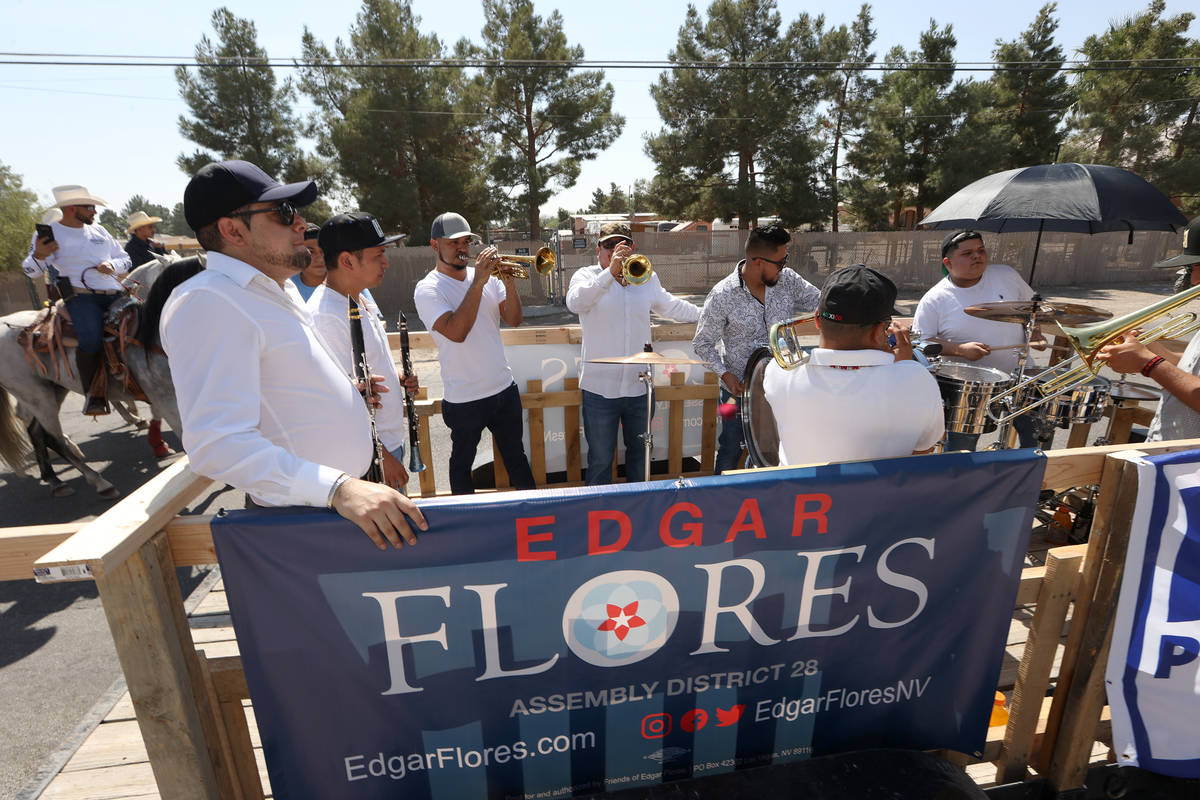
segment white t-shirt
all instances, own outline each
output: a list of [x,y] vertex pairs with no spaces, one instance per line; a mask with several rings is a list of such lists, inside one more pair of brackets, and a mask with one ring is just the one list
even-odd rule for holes
[[786,372],[772,361],[764,373],[764,392],[776,422],[780,440],[780,464],[791,465],[852,461],[907,455],[933,447],[944,434],[944,417],[939,387],[931,374],[915,361],[896,362],[892,354],[877,350],[835,350],[815,348],[807,365]]
[[25,274],[35,279],[46,271],[46,265],[54,265],[60,277],[68,278],[75,288],[107,291],[122,290],[123,286],[118,277],[104,274],[92,268],[105,261],[111,264],[117,276],[130,272],[131,258],[107,231],[98,222],[75,229],[57,222],[50,225],[59,248],[44,260],[34,259],[33,250],[37,243],[36,232],[31,242],[31,248],[22,265]]
[[484,286],[475,322],[463,343],[453,342],[434,330],[434,324],[444,313],[457,311],[473,281],[475,269],[470,267],[464,270],[465,280],[456,280],[434,269],[419,281],[414,291],[414,300],[418,314],[437,345],[443,383],[443,400],[455,403],[464,403],[492,396],[506,389],[514,380],[506,358],[500,331],[500,305],[506,298],[504,283],[492,276]]
[[[962,288],[955,286],[947,275],[933,287],[920,300],[914,319],[913,328],[924,338],[939,338],[955,343],[980,342],[993,347],[1022,344],[1024,340],[1023,327],[1018,324],[981,319],[964,314],[963,309],[968,306],[1001,301],[1024,301],[1032,298],[1033,291],[1015,270],[1003,264],[990,264],[979,281],[974,286]],[[972,363],[960,358],[948,358],[948,360],[996,368],[1009,373],[1017,366],[1018,349],[994,351]]]

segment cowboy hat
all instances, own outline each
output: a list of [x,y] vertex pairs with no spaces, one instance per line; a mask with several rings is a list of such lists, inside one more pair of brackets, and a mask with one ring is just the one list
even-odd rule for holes
[[106,201],[90,194],[84,186],[78,185],[64,185],[52,188],[55,199],[54,206],[60,208],[70,206],[87,205],[108,207]]
[[150,216],[143,210],[139,210],[130,215],[127,219],[127,224],[126,233],[130,233],[140,227],[157,223],[162,222],[162,217]]
[[62,220],[63,216],[61,209],[53,207],[44,212],[41,218],[41,222],[47,225],[59,222]]

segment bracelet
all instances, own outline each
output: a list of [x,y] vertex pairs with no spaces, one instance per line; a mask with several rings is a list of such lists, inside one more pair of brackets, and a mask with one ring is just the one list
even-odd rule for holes
[[1163,356],[1156,356],[1149,361],[1141,370],[1141,374],[1145,377],[1149,377],[1152,370],[1165,360]]
[[336,478],[331,487],[327,500],[327,508],[333,509],[334,499],[338,491],[343,484],[351,478],[348,474],[343,472]]

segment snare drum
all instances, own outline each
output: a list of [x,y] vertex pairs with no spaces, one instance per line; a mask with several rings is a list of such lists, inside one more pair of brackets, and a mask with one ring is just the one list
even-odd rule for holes
[[997,425],[987,414],[992,398],[1012,387],[1014,381],[1008,374],[994,368],[951,362],[942,362],[934,372],[943,400],[946,431],[964,434],[979,434],[993,432]]
[[[1077,423],[1095,423],[1103,418],[1105,409],[1109,403],[1111,383],[1107,378],[1096,376],[1085,383],[1075,386],[1072,390],[1064,392],[1054,399],[1047,402],[1033,412],[1062,429],[1066,429]],[[1057,372],[1038,381],[1039,387],[1052,379]]]
[[747,451],[747,467],[779,466],[779,436],[775,419],[765,395],[763,384],[766,368],[775,361],[771,351],[768,347],[760,347],[751,354],[744,375],[741,403],[741,415],[744,438]]

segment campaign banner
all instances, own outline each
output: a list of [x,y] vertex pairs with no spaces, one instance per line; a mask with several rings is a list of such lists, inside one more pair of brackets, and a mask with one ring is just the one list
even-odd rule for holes
[[1196,732],[1200,713],[1200,450],[1146,458],[1128,455],[1137,466],[1138,490],[1106,673],[1106,683],[1112,715],[1113,745],[1120,763],[1178,777],[1200,778],[1200,735]]
[[381,552],[357,528],[328,511],[285,509],[233,512],[214,520],[212,528],[275,798],[553,798],[625,788],[874,747],[982,749],[1045,462],[1032,450],[915,457],[694,479],[421,500],[430,528],[415,546]]
[[[506,348],[506,353],[518,388],[525,393],[528,380],[540,380],[545,392],[562,391],[565,387],[564,379],[580,377],[581,344],[550,344],[528,344]],[[567,464],[564,414],[562,408],[546,408],[543,413],[543,434],[547,472],[565,471]],[[689,458],[700,453],[703,419],[703,400],[686,400],[684,404],[682,455]],[[652,460],[659,461],[668,459],[670,443],[667,428],[669,405],[665,402],[657,402],[651,425],[653,439]],[[703,385],[706,365],[681,364],[655,367],[655,385],[659,387],[669,386],[672,373],[683,373],[685,385]],[[687,360],[697,360],[691,341],[668,341],[654,343],[655,351],[661,355]],[[580,458],[583,464],[587,463],[587,446],[581,415],[579,419]],[[623,436],[617,435],[616,463],[625,464]],[[492,452],[481,448],[476,457],[475,467],[492,460]],[[527,419],[523,433],[525,453],[531,452]]]

